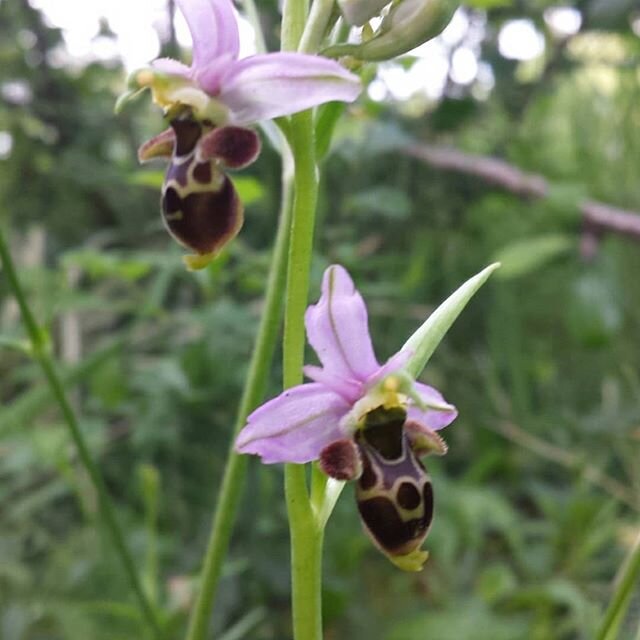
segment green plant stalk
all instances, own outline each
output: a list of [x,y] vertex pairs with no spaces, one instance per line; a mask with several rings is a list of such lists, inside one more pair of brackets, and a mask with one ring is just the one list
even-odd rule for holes
[[242,0],[242,6],[243,6],[248,19],[253,28],[254,28],[257,53],[267,53],[267,48],[263,32],[261,25],[259,12],[256,5],[255,0]]
[[123,534],[118,522],[102,476],[92,457],[66,393],[49,350],[48,340],[44,331],[39,327],[29,306],[19,281],[4,235],[0,228],[0,256],[9,286],[19,306],[24,324],[31,344],[32,355],[39,363],[52,393],[59,405],[73,441],[77,449],[79,458],[98,496],[100,509],[114,546],[133,590],[137,597],[142,615],[156,638],[162,638],[160,625],[155,612],[144,591],[132,558],[126,546]]
[[622,569],[622,574],[619,579],[612,598],[602,623],[596,636],[596,640],[612,640],[618,635],[611,633],[615,626],[618,625],[624,616],[631,600],[632,590],[637,587],[640,579],[640,535],[634,545]]
[[305,28],[300,40],[298,51],[305,53],[316,53],[320,48],[328,29],[335,6],[335,0],[314,0],[310,10],[309,17]]
[[[52,400],[51,388],[43,386],[38,386],[23,393],[6,408],[3,408],[0,414],[0,438],[8,435],[12,432],[21,428],[25,424],[31,423],[41,412],[47,408]],[[88,376],[107,362],[126,344],[126,339],[118,338],[109,344],[88,355],[85,360],[63,372],[61,376],[63,386],[68,389],[87,379]]]
[[263,398],[275,349],[282,311],[286,271],[289,228],[291,223],[292,169],[288,151],[284,145],[283,158],[282,201],[274,252],[269,273],[265,298],[265,307],[262,315],[246,381],[238,412],[227,463],[218,495],[218,500],[201,574],[201,585],[188,627],[187,640],[204,640],[207,635],[224,558],[227,552],[246,473],[247,456],[236,453],[234,449],[235,436],[245,424],[247,416],[260,403]]
[[[290,139],[295,167],[293,212],[290,238],[283,348],[284,388],[301,383],[305,340],[304,317],[308,296],[313,237],[318,190],[318,180],[313,129],[313,115],[311,111],[306,111],[291,117]],[[304,465],[287,464],[285,468],[285,493],[288,511],[291,542],[292,604],[294,640],[322,640],[321,592],[321,564],[323,529],[318,525],[310,503]]]
[[309,4],[308,0],[284,0],[283,9],[283,14],[281,30],[281,51],[296,51],[306,25],[309,8]]

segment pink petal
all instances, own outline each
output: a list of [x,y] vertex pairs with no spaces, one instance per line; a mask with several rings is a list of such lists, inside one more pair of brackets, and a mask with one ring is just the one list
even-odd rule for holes
[[305,319],[308,340],[318,356],[326,372],[344,380],[364,382],[378,370],[379,366],[374,353],[369,334],[366,305],[346,270],[337,264],[326,269],[323,279],[321,298],[317,304],[309,307],[306,312]]
[[193,44],[193,53],[192,68],[197,69],[208,64],[216,58],[225,54],[229,54],[236,60],[239,50],[239,36],[236,18],[232,2],[228,0],[177,0],[178,5],[186,20],[191,33]]
[[359,381],[338,377],[331,371],[324,368],[311,365],[307,365],[303,367],[303,371],[306,377],[315,382],[320,383],[343,397],[349,404],[353,405],[364,394],[363,383]]
[[389,358],[374,374],[370,376],[366,382],[366,386],[369,388],[380,382],[389,375],[397,372],[404,367],[412,354],[412,352],[408,350],[401,350]]
[[235,56],[228,54],[223,54],[206,64],[194,69],[194,79],[201,89],[213,97],[217,96],[220,90],[221,81],[235,62]]
[[341,397],[321,384],[312,383],[297,386],[287,390],[254,411],[248,418],[247,424],[237,437],[235,447],[238,452],[259,455],[264,463],[277,463],[282,462],[305,463],[318,458],[322,450],[329,444],[345,436],[339,428],[339,421],[351,406]]
[[[457,409],[447,410],[442,410],[428,409],[425,411],[415,406],[409,406],[406,418],[419,422],[435,432],[447,426],[454,421],[458,414]],[[424,384],[416,382],[414,387],[427,404],[448,404],[441,394],[434,388]]]
[[222,80],[219,99],[232,110],[233,124],[245,124],[291,114],[327,102],[336,100],[350,102],[356,99],[361,89],[359,79],[336,62],[323,57],[296,53],[270,53],[251,56],[233,64]]
[[190,77],[191,71],[189,67],[178,61],[171,58],[160,58],[153,61],[151,65],[153,68],[163,73],[170,75],[175,75],[185,77]]

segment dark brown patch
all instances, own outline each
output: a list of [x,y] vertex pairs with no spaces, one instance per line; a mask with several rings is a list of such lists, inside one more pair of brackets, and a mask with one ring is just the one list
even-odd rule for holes
[[202,162],[204,163],[197,164],[193,171],[193,178],[198,182],[202,184],[210,184],[212,177],[212,172],[210,162]]
[[181,210],[182,202],[180,197],[176,191],[173,187],[166,188],[166,190],[162,200],[162,209],[165,214],[173,214]]
[[[228,241],[238,230],[242,220],[242,206],[231,182],[225,175],[223,184],[219,190],[202,193],[193,193],[181,198],[179,209],[183,214],[182,219],[166,220],[166,224],[173,235],[185,246],[200,254],[211,253]],[[176,193],[170,197],[171,188],[168,188],[163,201],[163,208],[166,213],[171,213],[172,209],[166,207],[175,206],[175,199]]]
[[358,501],[358,508],[362,519],[367,529],[381,547],[391,553],[399,553],[404,554],[420,545],[426,534],[430,520],[423,517],[411,519],[405,522],[400,517],[394,504],[390,499],[383,497],[375,497],[362,501]]
[[373,469],[369,458],[365,451],[360,448],[360,452],[363,466],[362,474],[359,480],[359,485],[362,490],[366,491],[374,487],[378,481],[378,477]]
[[175,155],[179,156],[183,156],[187,155],[193,151],[201,135],[202,131],[201,125],[197,121],[190,119],[176,119],[171,121],[171,126],[175,132],[176,140]]
[[214,158],[220,160],[229,168],[237,169],[245,167],[256,159],[260,151],[260,140],[258,136],[253,130],[235,126],[225,126],[215,129],[203,137],[199,151],[203,158]]
[[403,433],[403,427],[407,412],[401,407],[390,409],[380,407],[369,412],[365,417],[365,424],[361,435],[367,443],[386,460],[397,460],[402,455]]
[[402,423],[391,423],[384,425],[377,425],[373,427],[368,427],[364,429],[363,436],[367,443],[375,450],[386,460],[397,460],[402,454],[402,445],[403,427]]
[[418,507],[421,501],[421,496],[419,491],[413,483],[408,481],[402,483],[398,489],[396,496],[398,504],[403,508],[408,510],[412,510]]

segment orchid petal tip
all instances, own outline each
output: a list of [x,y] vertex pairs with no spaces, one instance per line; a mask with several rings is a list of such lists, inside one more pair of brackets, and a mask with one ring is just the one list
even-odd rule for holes
[[390,555],[388,556],[392,563],[402,570],[410,572],[418,572],[422,570],[429,556],[429,552],[423,550],[417,549],[407,555],[394,556]]
[[216,257],[217,253],[213,252],[212,253],[187,255],[182,258],[187,270],[192,271],[196,271],[201,270],[208,266]]

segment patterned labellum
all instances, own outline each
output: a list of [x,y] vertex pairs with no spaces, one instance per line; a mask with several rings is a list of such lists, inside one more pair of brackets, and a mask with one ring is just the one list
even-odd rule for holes
[[397,564],[403,568],[416,570],[421,568],[427,554],[419,550],[427,535],[432,519],[434,506],[432,484],[425,468],[413,450],[405,430],[406,412],[402,407],[390,409],[380,407],[366,415],[364,428],[357,433],[356,440],[362,462],[362,473],[357,482],[356,495],[359,512],[366,529],[376,545]]
[[170,164],[167,170],[162,192],[162,210],[164,223],[171,234],[184,246],[198,254],[192,267],[204,266],[219,249],[237,234],[243,224],[243,208],[231,181],[220,168],[220,158],[204,157],[200,150],[204,136],[208,133],[200,122],[189,118],[172,121],[171,126],[176,136]]

